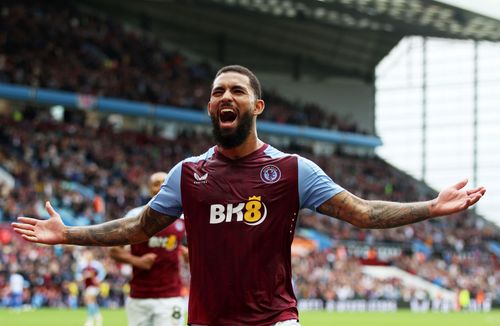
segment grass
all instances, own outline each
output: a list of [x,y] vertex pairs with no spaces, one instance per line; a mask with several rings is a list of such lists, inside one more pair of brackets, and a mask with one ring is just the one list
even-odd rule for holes
[[[334,325],[351,326],[365,325],[376,326],[434,326],[465,326],[500,325],[500,309],[489,313],[412,313],[408,311],[402,311],[394,313],[342,313],[320,312],[305,312],[301,313],[301,326],[330,326]],[[0,309],[0,325],[5,326],[62,326],[83,325],[87,312],[83,309],[72,310],[64,309],[45,309],[30,311],[15,312],[10,310]],[[115,310],[102,310],[104,321],[104,326],[120,326],[127,325],[126,315],[122,308]]]
[[301,313],[301,326],[329,326],[334,325],[351,326],[355,325],[386,326],[431,326],[435,325],[440,326],[469,326],[492,325],[500,325],[500,310],[487,313],[414,313],[407,310],[403,310],[395,313],[379,313],[375,312],[357,313],[308,312]]

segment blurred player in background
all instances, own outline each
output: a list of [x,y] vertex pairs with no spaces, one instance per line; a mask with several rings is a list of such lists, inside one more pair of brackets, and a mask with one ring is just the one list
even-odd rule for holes
[[10,296],[10,305],[13,309],[18,310],[22,309],[23,302],[23,298],[24,284],[25,280],[23,275],[20,272],[19,274],[17,264],[12,268],[12,272],[9,278]]
[[[123,247],[112,247],[109,251],[111,257],[117,261],[130,264],[133,268],[133,276],[130,282],[131,291],[126,303],[126,308],[129,326],[179,326],[184,325],[184,300],[181,295],[182,283],[180,274],[179,257],[187,248],[182,246],[185,231],[183,219],[179,219],[152,237],[148,241],[131,245],[130,250]],[[152,174],[149,181],[149,188],[151,197],[157,194],[168,174],[162,172]],[[145,208],[141,206],[130,210],[124,218],[136,216]]]
[[102,316],[100,313],[97,298],[100,292],[99,288],[100,284],[104,279],[106,275],[106,271],[101,263],[95,259],[91,250],[85,250],[79,259],[77,267],[76,278],[79,281],[83,283],[84,290],[83,293],[84,302],[87,307],[87,319],[84,326],[101,326],[103,322]]
[[30,241],[51,244],[59,243],[104,246],[143,242],[184,215],[188,242],[191,279],[187,322],[191,325],[284,325],[299,325],[298,318],[297,301],[292,289],[291,247],[299,209],[308,208],[345,221],[362,228],[388,228],[400,226],[462,211],[479,201],[486,190],[482,187],[468,190],[464,180],[441,191],[437,197],[428,201],[409,203],[367,200],[358,197],[338,185],[313,162],[298,155],[286,154],[260,140],[257,135],[256,118],[265,110],[259,81],[251,71],[241,66],[228,66],[219,70],[213,82],[208,110],[217,144],[202,155],[183,160],[171,170],[160,191],[137,216],[86,227],[66,227],[49,202],[45,205],[51,217],[48,221],[19,216],[18,223],[13,223],[14,230]]

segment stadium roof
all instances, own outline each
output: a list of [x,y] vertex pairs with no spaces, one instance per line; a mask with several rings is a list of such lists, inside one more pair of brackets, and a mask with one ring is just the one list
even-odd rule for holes
[[415,35],[461,39],[500,41],[500,21],[440,2],[428,0],[208,0],[144,0],[140,1],[122,0],[91,0],[83,3],[138,23],[170,42],[192,52],[224,64],[239,63],[260,71],[279,73],[291,73],[298,77],[305,73],[317,77],[346,76],[373,82],[375,67],[404,36]]

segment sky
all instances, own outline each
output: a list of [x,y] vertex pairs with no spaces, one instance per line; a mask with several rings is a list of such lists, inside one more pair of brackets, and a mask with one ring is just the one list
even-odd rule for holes
[[[470,182],[469,187],[474,186],[473,172],[474,132],[474,77],[474,43],[470,41],[435,39],[428,39],[427,44],[427,101],[426,166],[425,181],[438,191],[466,177]],[[405,39],[377,66],[376,126],[384,144],[377,152],[389,162],[419,179],[423,178],[422,136],[423,106],[422,74],[423,44],[423,37],[410,37]],[[500,128],[500,43],[482,42],[478,47],[478,72],[479,84],[478,99],[477,184],[487,187],[487,193],[477,206],[477,212],[500,226]],[[443,0],[443,2],[495,18],[500,19],[500,0],[476,0],[459,1]]]
[[491,17],[500,19],[500,0],[437,0],[440,2],[448,4],[475,12],[479,13],[483,15]]

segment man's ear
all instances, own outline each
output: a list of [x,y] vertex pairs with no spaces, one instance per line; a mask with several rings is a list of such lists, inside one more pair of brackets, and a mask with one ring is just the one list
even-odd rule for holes
[[265,104],[264,100],[260,99],[257,99],[254,106],[254,115],[259,115],[263,112],[265,108]]
[[207,104],[207,115],[210,116],[210,108],[211,104],[210,100]]

